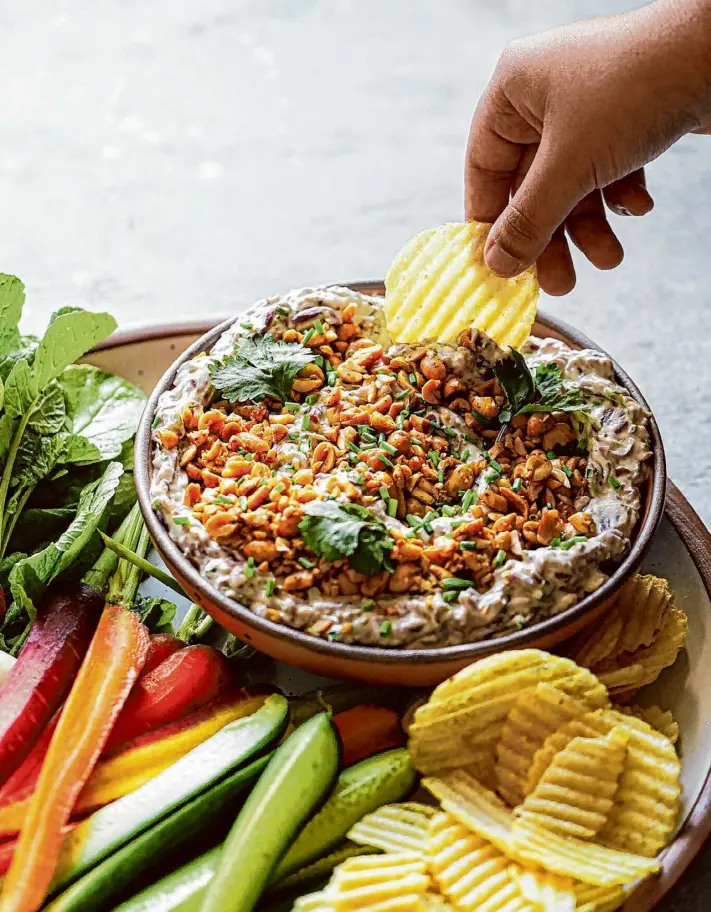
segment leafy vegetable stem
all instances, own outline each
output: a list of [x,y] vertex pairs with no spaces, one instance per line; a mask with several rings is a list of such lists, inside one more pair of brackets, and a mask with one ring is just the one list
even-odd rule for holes
[[[119,558],[114,551],[106,547],[92,567],[85,573],[83,580],[86,584],[102,591],[107,587],[110,578],[116,570]],[[133,511],[130,511],[114,534],[114,541],[122,543],[133,521]]]
[[156,567],[147,560],[117,540],[116,537],[112,538],[101,532],[99,532],[106,547],[112,551],[121,558],[136,566],[140,570],[151,576],[185,598],[189,598],[176,581],[168,574]]
[[192,604],[183,619],[176,634],[178,638],[189,644],[198,641],[210,630],[214,623],[214,619],[209,615],[197,604]]
[[3,539],[0,548],[0,561],[4,556],[16,524],[28,500],[34,489],[29,487],[19,500],[17,507],[11,518],[10,522],[6,526],[3,535]]
[[9,450],[0,485],[0,540],[2,544],[0,548],[0,560],[4,557],[7,541],[4,535],[4,521],[5,507],[14,465],[19,449],[21,441],[35,407],[39,399],[38,394],[22,417]]

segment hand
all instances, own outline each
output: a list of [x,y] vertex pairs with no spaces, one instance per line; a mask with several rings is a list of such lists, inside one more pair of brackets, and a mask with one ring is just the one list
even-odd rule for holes
[[623,249],[607,219],[605,205],[617,215],[645,215],[654,205],[645,185],[643,167],[689,131],[702,132],[711,125],[711,0],[660,0],[650,6],[622,15],[575,24],[512,43],[504,52],[474,114],[468,143],[465,172],[465,217],[493,223],[485,253],[487,265],[500,276],[514,276],[536,261],[541,287],[550,294],[565,294],[573,288],[576,277],[565,233],[598,269],[613,269],[623,259]]

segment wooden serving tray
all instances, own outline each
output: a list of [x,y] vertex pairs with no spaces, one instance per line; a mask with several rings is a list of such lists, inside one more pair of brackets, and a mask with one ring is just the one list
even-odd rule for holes
[[[643,884],[622,908],[627,912],[645,912],[676,909],[676,891],[666,896],[702,849],[711,829],[711,685],[711,590],[711,534],[680,491],[670,481],[667,493],[666,512],[642,569],[667,578],[677,594],[679,602],[689,616],[690,630],[685,650],[672,668],[665,671],[655,684],[645,689],[641,703],[657,703],[673,712],[681,731],[679,747],[682,763],[682,810],[678,832],[664,855],[661,873]],[[86,358],[95,365],[128,378],[149,393],[162,374],[181,351],[219,322],[218,317],[186,324],[163,324],[119,331]],[[325,680],[283,665],[273,664],[268,673],[271,680],[286,692],[299,693],[317,686]],[[711,850],[708,846],[684,886],[703,890],[701,880],[704,870],[711,865]],[[147,593],[164,595],[174,601],[176,596],[153,580],[143,584]],[[184,611],[189,603],[185,602],[178,609]]]

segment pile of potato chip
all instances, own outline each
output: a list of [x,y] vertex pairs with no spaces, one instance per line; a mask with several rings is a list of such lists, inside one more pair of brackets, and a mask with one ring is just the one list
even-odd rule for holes
[[680,805],[680,763],[674,746],[679,729],[671,714],[655,706],[614,705],[610,698],[628,697],[674,661],[684,642],[688,624],[665,580],[639,575],[630,581],[602,620],[572,645],[574,659],[531,649],[504,652],[480,660],[438,686],[415,712],[409,728],[409,747],[414,764],[425,776],[421,784],[439,803],[439,808],[416,802],[385,806],[366,816],[348,834],[349,841],[385,853],[352,857],[340,865],[323,891],[301,898],[294,907],[299,912],[340,912],[357,909],[373,912],[611,912],[621,905],[641,879],[659,870],[659,855],[675,829]]

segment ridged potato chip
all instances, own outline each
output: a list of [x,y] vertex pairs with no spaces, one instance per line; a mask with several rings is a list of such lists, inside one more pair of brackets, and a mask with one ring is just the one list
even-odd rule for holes
[[602,887],[579,883],[575,888],[575,895],[577,903],[576,912],[613,912],[623,904],[630,894],[620,885]]
[[464,330],[471,328],[482,330],[500,345],[520,348],[529,336],[536,315],[539,287],[534,266],[512,280],[496,276],[484,263],[484,248],[491,225],[474,222],[447,224],[423,231],[408,241],[395,256],[385,279],[386,291],[384,309],[389,331],[394,341],[414,343],[432,340],[447,342],[455,339]]
[[629,737],[625,761],[613,804],[606,823],[596,837],[596,841],[608,847],[653,858],[665,846],[678,818],[681,766],[675,750],[669,739],[642,720],[615,710],[599,710],[566,724],[547,740],[535,757],[526,787],[532,791],[560,751],[575,737],[594,737],[607,734],[617,726],[624,728]]
[[618,667],[614,670],[598,672],[599,678],[618,699],[622,699],[638,689],[656,680],[664,668],[671,666],[675,661],[688,633],[688,618],[680,608],[670,607],[667,612],[661,627],[651,646],[639,649],[635,652],[620,654],[616,660]]
[[619,726],[612,729],[608,735],[595,738],[574,737],[561,752],[556,754],[535,788],[514,811],[515,817],[538,825],[561,836],[570,836],[582,839],[592,839],[603,827],[608,819],[625,762],[629,737],[625,729]]
[[526,781],[536,752],[542,747],[547,737],[555,732],[565,723],[586,714],[590,709],[589,705],[568,695],[554,686],[544,682],[520,694],[505,720],[496,749],[495,777],[498,793],[513,807],[523,800]]
[[326,899],[336,912],[348,910],[366,910],[374,912],[424,912],[425,908],[422,897],[431,885],[424,858],[416,853],[360,856],[349,859],[341,864],[335,871],[325,892]]
[[440,894],[432,893],[427,893],[422,898],[426,909],[430,912],[457,912],[454,906]]
[[422,854],[425,847],[430,821],[436,810],[431,806],[415,802],[386,805],[367,815],[352,828],[346,836],[353,842],[377,848],[389,853],[413,852]]
[[513,825],[510,836],[512,853],[523,863],[540,865],[550,872],[569,877],[591,884],[601,886],[630,883],[660,869],[659,860],[612,849],[570,837],[559,836],[541,827],[523,820],[517,820]]
[[591,709],[610,705],[606,689],[589,670],[580,668],[571,660],[533,649],[495,654],[472,664],[437,687],[426,704],[418,708],[409,731],[409,748],[415,767],[427,774],[454,767],[468,766],[482,781],[489,782],[493,779],[495,746],[499,740],[504,722],[513,706],[524,691],[533,689],[541,682],[551,683],[568,696],[583,700]]
[[654,575],[637,575],[632,577],[621,589],[614,603],[599,621],[582,631],[578,639],[578,648],[573,651],[572,656],[579,664],[598,672],[613,670],[619,665],[618,657],[625,653],[631,654],[642,648],[653,644],[673,601],[673,593],[667,581]]
[[572,878],[564,878],[541,871],[525,869],[512,864],[511,872],[524,898],[533,904],[536,909],[545,912],[576,912],[576,896],[574,890],[574,882]]
[[612,707],[626,715],[634,716],[644,721],[652,727],[667,737],[672,744],[676,744],[679,736],[679,728],[678,724],[674,719],[672,712],[663,710],[657,705],[646,707],[635,705],[627,706],[614,706]]
[[433,877],[441,892],[451,900],[459,912],[499,912],[508,912],[513,909],[534,912],[535,906],[526,900],[513,875],[511,861],[506,855],[489,842],[460,824],[447,813],[438,813],[431,821],[428,843],[430,867]]

